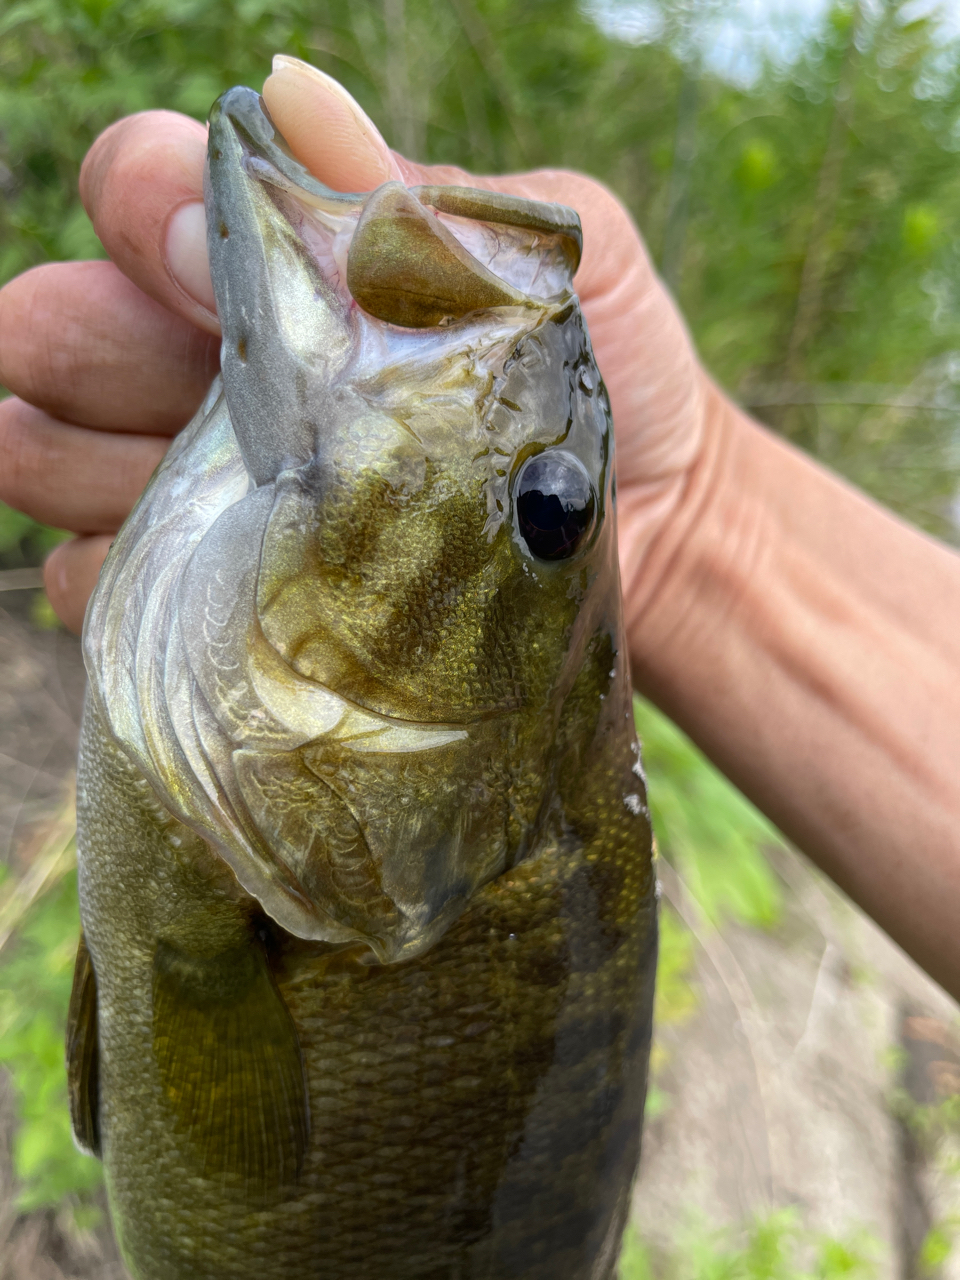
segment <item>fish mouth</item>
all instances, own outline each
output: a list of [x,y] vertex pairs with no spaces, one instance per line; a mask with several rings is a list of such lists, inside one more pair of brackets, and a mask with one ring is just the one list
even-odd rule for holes
[[[569,285],[582,257],[582,229],[578,213],[566,206],[508,195],[504,192],[452,185],[419,184],[409,188],[392,180],[369,192],[340,193],[322,183],[297,161],[274,124],[262,98],[251,89],[236,87],[221,95],[210,112],[209,170],[214,201],[222,197],[236,211],[238,191],[245,181],[260,183],[292,197],[327,223],[337,221],[336,230],[355,230],[347,273],[353,297],[373,316],[411,327],[428,327],[450,317],[449,310],[428,319],[431,290],[449,269],[462,279],[457,264],[503,294],[499,300],[480,303],[484,307],[527,301],[526,293],[542,299],[559,296]],[[562,264],[563,282],[546,272],[538,282],[511,278],[503,248],[514,249],[524,244],[535,253],[541,268],[546,260]],[[412,295],[426,294],[427,310],[412,324],[401,315],[378,315],[374,295],[390,296],[390,278]],[[485,251],[475,252],[484,237],[470,234],[470,224],[485,224],[506,240],[494,266]],[[465,314],[470,297],[447,299]],[[229,224],[224,217],[212,231],[223,239]],[[378,277],[374,286],[369,277],[372,268]]]
[[258,484],[274,479],[285,458],[309,456],[307,439],[278,441],[278,428],[293,434],[304,404],[348,363],[365,325],[434,331],[481,312],[537,309],[568,294],[583,244],[578,214],[564,207],[464,187],[406,186],[393,180],[368,193],[337,193],[313,177],[292,155],[257,93],[236,87],[222,96],[211,111],[206,183],[207,231],[212,280],[223,332],[222,367],[227,402],[248,468]]

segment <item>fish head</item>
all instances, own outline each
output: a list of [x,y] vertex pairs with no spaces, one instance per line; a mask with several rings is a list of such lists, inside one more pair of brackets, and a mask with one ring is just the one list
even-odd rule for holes
[[174,736],[199,785],[163,784],[192,825],[214,836],[245,887],[292,933],[337,944],[364,941],[379,962],[401,959],[429,948],[484,885],[532,850],[555,796],[557,726],[590,639],[600,626],[616,633],[619,615],[609,405],[571,283],[580,252],[579,223],[573,211],[481,191],[385,184],[372,193],[341,194],[324,187],[293,159],[256,93],[235,88],[211,113],[207,205],[211,268],[222,329],[222,394],[196,438],[234,441],[232,499],[206,505],[187,557],[164,558],[167,676],[147,710],[159,742]]

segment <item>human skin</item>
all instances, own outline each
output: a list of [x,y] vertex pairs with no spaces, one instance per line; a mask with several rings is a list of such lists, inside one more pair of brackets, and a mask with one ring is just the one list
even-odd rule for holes
[[[960,556],[899,520],[748,418],[708,378],[626,212],[603,187],[580,175],[554,171],[478,179],[453,168],[418,166],[389,151],[375,127],[335,83],[302,63],[280,58],[263,89],[267,106],[299,159],[336,190],[369,190],[385,180],[467,183],[575,206],[583,221],[585,252],[576,283],[616,423],[620,557],[634,683],[676,720],[739,787],[949,991],[960,991]],[[66,624],[77,631],[107,546],[174,433],[186,422],[216,368],[218,329],[205,253],[201,199],[206,130],[184,116],[152,111],[116,123],[96,141],[82,169],[80,194],[113,263],[54,264],[34,269],[0,290],[0,381],[15,394],[0,405],[0,500],[80,536],[52,553],[45,570],[49,597]]]

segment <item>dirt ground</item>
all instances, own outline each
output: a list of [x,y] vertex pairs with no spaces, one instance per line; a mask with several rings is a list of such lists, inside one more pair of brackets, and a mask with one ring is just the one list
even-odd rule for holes
[[[685,1021],[658,1032],[656,1081],[661,1107],[646,1129],[642,1166],[634,1194],[633,1222],[657,1259],[674,1254],[678,1240],[703,1226],[736,1225],[785,1205],[793,1207],[806,1230],[841,1238],[865,1230],[876,1243],[877,1280],[919,1279],[918,1248],[932,1226],[960,1214],[960,1181],[950,1144],[922,1151],[909,1129],[892,1113],[893,1090],[904,1087],[918,1104],[933,1105],[960,1086],[960,1054],[956,1046],[957,1007],[799,855],[784,854],[777,868],[789,890],[786,917],[773,934],[734,928],[719,934],[706,927],[694,902],[669,866],[662,868],[663,893],[697,937],[696,1009]],[[0,858],[16,867],[30,829],[58,801],[73,766],[83,686],[79,644],[62,631],[43,631],[31,624],[29,591],[0,594]],[[108,1227],[82,1234],[51,1212],[17,1215],[10,1158],[16,1104],[8,1081],[0,1078],[0,1280],[122,1280],[124,1274]],[[928,1276],[960,1280],[960,1260],[951,1257]]]

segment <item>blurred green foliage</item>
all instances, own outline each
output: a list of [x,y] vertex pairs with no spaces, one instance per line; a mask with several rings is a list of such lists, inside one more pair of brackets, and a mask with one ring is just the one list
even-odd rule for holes
[[905,1089],[899,1088],[892,1092],[890,1103],[891,1109],[910,1130],[913,1136],[923,1149],[932,1154],[946,1138],[960,1139],[960,1093],[951,1092],[937,1102],[926,1104],[917,1103]]
[[706,759],[687,737],[650,703],[636,697],[635,714],[647,776],[651,814],[661,853],[675,866],[705,916],[714,926],[729,920],[770,929],[779,920],[782,904],[781,884],[762,851],[782,841],[776,830]]
[[669,1257],[654,1259],[634,1230],[628,1228],[620,1261],[620,1280],[710,1280],[868,1280],[876,1275],[876,1244],[865,1234],[842,1240],[823,1235],[810,1236],[801,1227],[798,1215],[792,1210],[782,1210],[756,1219],[743,1230],[696,1230]]
[[[703,68],[716,7],[705,0],[647,0],[660,19],[657,38],[634,46],[605,33],[578,0],[12,0],[0,13],[0,280],[47,260],[100,252],[76,193],[79,164],[94,135],[125,113],[162,106],[203,118],[214,96],[233,83],[261,84],[275,50],[305,57],[341,79],[398,147],[418,159],[459,163],[479,171],[566,164],[606,180],[630,207],[683,307],[707,364],[722,382],[775,427],[912,519],[943,536],[955,537],[951,506],[960,477],[956,432],[960,370],[960,55],[931,17],[917,19],[911,0],[836,0],[823,23],[786,65],[760,60],[750,84],[737,84]],[[626,0],[604,0],[605,30],[631,9]]]
[[[887,1104],[891,1114],[897,1118],[908,1132],[910,1141],[939,1179],[955,1184],[960,1175],[960,1096],[955,1081],[946,1076],[937,1083],[937,1101],[920,1103],[907,1088],[905,1077],[910,1055],[902,1045],[889,1055],[891,1075],[901,1081],[889,1093]],[[952,1255],[960,1237],[960,1216],[954,1211],[934,1218],[916,1255],[917,1276],[936,1278],[942,1275],[941,1269]]]
[[28,1210],[71,1200],[75,1208],[89,1209],[91,1196],[102,1184],[101,1164],[75,1149],[70,1129],[64,1050],[65,1023],[79,932],[76,878],[74,870],[34,904],[0,965],[0,1064],[10,1072],[18,1100],[19,1122],[13,1148],[14,1170],[20,1185],[19,1208]]
[[698,997],[691,980],[695,968],[696,946],[693,936],[671,907],[661,904],[658,962],[656,988],[655,1021],[658,1031],[667,1026],[683,1024],[698,1008]]
[[[706,759],[690,740],[649,702],[635,696],[634,707],[658,852],[681,876],[685,893],[711,928],[730,923],[765,929],[773,928],[780,918],[783,903],[781,883],[764,853],[783,842],[778,832]],[[693,934],[670,902],[661,901],[660,938],[654,1018],[656,1032],[683,1023],[696,1012],[699,1000],[695,979],[697,945]],[[651,1120],[668,1109],[671,1100],[660,1079],[669,1059],[663,1044],[656,1038],[652,1053],[646,1115]]]
[[25,564],[40,563],[53,546],[69,535],[40,524],[24,514],[0,503],[0,568],[15,568]]
[[921,1275],[935,1277],[940,1273],[940,1269],[948,1260],[953,1252],[958,1224],[954,1219],[938,1223],[929,1230],[922,1243],[918,1260]]
[[[647,0],[660,17],[658,38],[636,46],[605,34],[577,0],[182,0],[15,0],[0,12],[0,281],[39,262],[100,252],[77,195],[77,170],[92,138],[121,114],[161,106],[203,118],[214,96],[234,82],[261,84],[275,50],[303,56],[341,79],[397,146],[418,159],[458,163],[481,172],[547,164],[583,169],[608,182],[630,207],[682,305],[709,368],[764,419],[922,526],[954,539],[952,508],[960,473],[956,434],[960,339],[960,88],[959,51],[906,0],[836,0],[822,26],[784,65],[761,60],[746,87],[703,69],[715,7],[704,0]],[[631,6],[604,0],[605,29]]]

